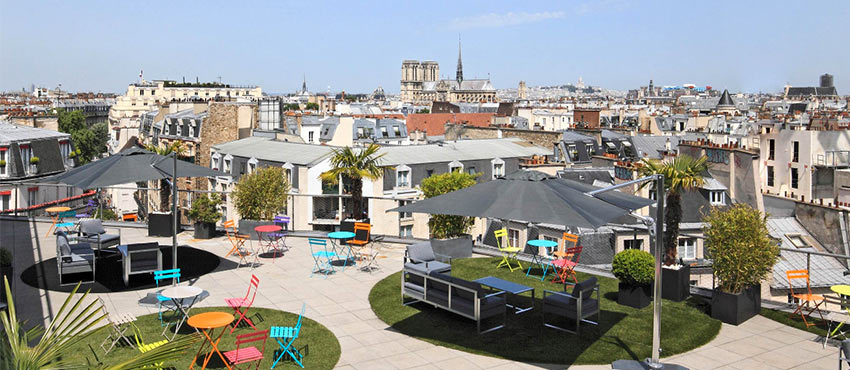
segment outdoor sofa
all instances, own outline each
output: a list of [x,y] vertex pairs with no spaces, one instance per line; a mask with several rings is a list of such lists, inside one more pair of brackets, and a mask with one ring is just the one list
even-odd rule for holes
[[71,244],[71,239],[64,232],[60,230],[56,232],[57,264],[60,285],[71,285],[69,284],[64,284],[62,280],[62,276],[68,274],[91,273],[92,279],[89,281],[81,281],[84,283],[93,283],[95,280],[95,272],[96,266],[95,255],[89,243],[84,242]]
[[[557,292],[549,290],[544,290],[543,299],[543,320],[544,326],[563,331],[575,334],[579,334],[580,330],[580,323],[584,322],[595,325],[599,325],[600,312],[599,301],[599,285],[596,277],[592,277],[574,285],[572,293],[566,293],[566,287],[570,283],[564,284],[564,292]],[[546,320],[547,314],[550,316],[555,315],[574,322],[575,326],[575,331],[554,325]],[[595,315],[596,321],[586,320]],[[596,299],[592,298],[595,291]]]
[[[405,305],[416,302],[423,302],[476,321],[478,334],[486,333],[503,327],[507,317],[506,300],[506,295],[504,291],[488,294],[479,283],[465,280],[435,271],[426,272],[416,269],[409,269],[407,265],[403,271],[401,284],[402,304]],[[502,320],[500,324],[482,331],[481,326],[482,321],[488,319],[502,315]],[[412,301],[406,302],[405,297],[411,297]]]
[[429,241],[427,241],[409,245],[406,249],[404,259],[404,265],[405,269],[411,269],[426,273],[433,271],[443,273],[450,272],[451,268],[451,257],[442,255],[435,254]]

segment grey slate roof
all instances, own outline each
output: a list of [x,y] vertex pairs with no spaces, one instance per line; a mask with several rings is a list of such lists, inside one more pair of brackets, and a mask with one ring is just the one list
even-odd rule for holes
[[577,132],[573,131],[565,130],[562,135],[562,141],[569,142],[583,141],[584,142],[597,142],[593,137],[577,133]]
[[[812,255],[810,262],[810,284],[812,288],[821,288],[839,284],[850,284],[850,277],[843,276],[843,272],[847,270],[838,259],[825,256]],[[781,247],[805,251],[819,251],[814,248],[798,248],[788,239],[787,234],[798,234],[806,236],[811,240],[816,243],[806,229],[793,217],[772,217],[767,219],[767,226],[770,236],[781,241]],[[781,250],[779,260],[773,268],[773,278],[770,286],[775,289],[789,289],[789,284],[785,272],[786,270],[806,269],[806,254]],[[805,288],[805,281],[795,281],[794,288]]]
[[269,138],[252,136],[247,138],[216,145],[211,148],[214,151],[220,153],[223,157],[227,154],[248,158],[254,157],[260,160],[264,160],[282,163],[288,162],[297,165],[309,166],[319,162],[331,154],[334,148],[330,146],[305,144],[290,142],[274,141]]
[[729,94],[728,90],[724,89],[724,90],[717,104],[718,107],[725,106],[734,106],[735,104],[732,100]]
[[69,134],[59,132],[40,128],[36,128],[13,124],[7,121],[0,121],[0,144],[9,144],[13,142],[32,140],[37,140],[51,138],[70,138]]
[[382,147],[379,153],[385,153],[380,164],[386,166],[407,165],[425,163],[477,160],[485,159],[502,158],[527,157],[534,155],[552,155],[552,150],[527,143],[517,138],[499,139],[463,140],[438,144]]
[[678,144],[681,138],[677,136],[661,136],[639,135],[631,138],[636,150],[637,150],[638,158],[642,158],[646,157],[654,159],[661,159],[661,154],[666,148],[666,143],[669,138],[671,145],[671,150],[677,150]]

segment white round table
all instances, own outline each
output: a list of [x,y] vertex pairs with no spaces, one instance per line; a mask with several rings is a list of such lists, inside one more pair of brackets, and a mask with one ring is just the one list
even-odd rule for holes
[[[172,341],[179,331],[183,323],[187,320],[189,315],[188,313],[196,302],[198,297],[205,291],[199,287],[191,286],[174,286],[163,290],[160,294],[165,297],[171,299],[175,306],[177,311],[181,312],[181,317],[179,318],[175,327],[174,335],[171,339]],[[184,301],[191,298],[191,300],[188,305],[184,308]],[[161,334],[164,335],[168,328],[167,325]]]

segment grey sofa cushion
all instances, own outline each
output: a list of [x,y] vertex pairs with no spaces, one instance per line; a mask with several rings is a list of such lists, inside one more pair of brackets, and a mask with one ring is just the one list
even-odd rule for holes
[[[570,318],[576,318],[577,312],[577,300],[561,294],[552,294],[545,297],[544,302],[544,312],[551,313]],[[598,301],[594,299],[585,299],[582,303],[582,316],[587,316],[596,312],[599,308]]]
[[80,231],[82,235],[89,236],[99,234],[103,234],[106,232],[102,225],[101,220],[95,219],[91,219],[89,220],[85,220],[80,222]]
[[421,273],[422,274],[427,274],[433,271],[443,273],[449,272],[451,269],[451,265],[437,261],[431,261],[427,262],[420,262],[416,263],[412,262],[405,263],[405,269]]
[[[478,293],[478,297],[481,298],[484,296],[484,290],[479,283],[475,282],[467,281],[456,277],[452,277],[452,283],[456,284],[456,285],[471,289]],[[475,300],[475,293],[464,289],[453,288],[453,298],[456,297],[470,301]]]
[[70,256],[72,253],[70,244],[66,234],[62,231],[58,231],[56,234],[57,240],[56,238],[57,248],[63,258],[63,262],[68,263],[72,261]]
[[419,242],[421,243],[414,244],[407,247],[408,258],[409,258],[415,262],[421,262],[432,261],[437,260],[432,249],[430,242]]

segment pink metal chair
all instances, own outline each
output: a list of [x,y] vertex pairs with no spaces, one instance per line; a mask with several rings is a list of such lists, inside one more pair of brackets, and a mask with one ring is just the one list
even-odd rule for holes
[[234,310],[234,315],[239,317],[235,324],[232,325],[231,330],[231,334],[236,329],[240,322],[244,320],[246,322],[255,330],[257,329],[251,320],[247,316],[247,312],[253,303],[258,289],[259,279],[253,274],[245,297],[239,298],[229,298],[225,299],[226,303]]
[[[245,369],[250,369],[252,363],[255,363],[254,369],[258,369],[262,361],[269,330],[264,330],[245,334],[238,335],[236,338],[236,349],[223,353],[224,357],[230,362],[234,369],[239,369],[239,365],[246,365]],[[262,346],[260,350],[254,344],[246,347],[244,345],[253,343],[262,341]]]

